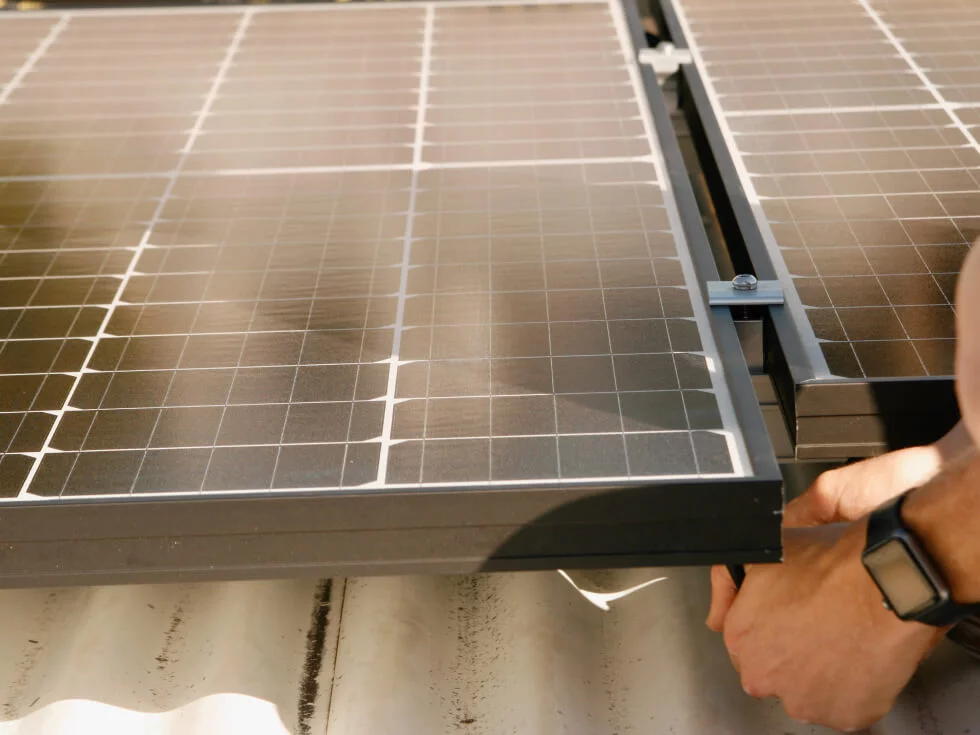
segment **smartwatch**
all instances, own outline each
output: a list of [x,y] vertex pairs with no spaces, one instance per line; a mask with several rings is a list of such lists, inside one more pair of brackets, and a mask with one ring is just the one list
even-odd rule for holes
[[901,620],[918,622],[937,627],[951,626],[968,617],[980,613],[980,604],[963,605],[952,600],[950,589],[938,567],[913,532],[903,521],[901,510],[907,493],[872,512],[869,518],[867,529],[867,542],[862,557],[863,564],[883,595],[885,607],[893,611]]

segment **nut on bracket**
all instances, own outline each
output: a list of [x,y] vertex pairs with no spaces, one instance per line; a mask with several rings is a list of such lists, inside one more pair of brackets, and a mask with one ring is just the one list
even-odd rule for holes
[[755,276],[748,274],[740,274],[730,281],[707,281],[708,302],[710,306],[771,306],[784,304],[784,295],[781,283],[775,280],[771,281],[759,281]]

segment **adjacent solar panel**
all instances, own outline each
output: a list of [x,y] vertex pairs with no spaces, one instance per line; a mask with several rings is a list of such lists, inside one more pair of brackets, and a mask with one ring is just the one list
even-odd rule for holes
[[973,26],[963,5],[950,1],[923,9],[914,4],[876,0],[725,2],[718,0],[663,0],[664,19],[674,41],[691,49],[694,61],[682,71],[692,102],[686,109],[705,159],[718,210],[739,264],[784,285],[787,305],[768,310],[774,327],[767,342],[767,365],[790,423],[798,458],[842,460],[934,441],[954,424],[959,416],[952,378],[955,338],[953,305],[956,275],[977,233],[980,151],[969,105],[969,81],[976,73],[969,59]]
[[731,2],[724,0],[676,0],[670,5],[700,69],[712,114],[729,149],[744,199],[750,205],[778,277],[788,285],[787,305],[801,339],[803,358],[795,361],[797,382],[851,379],[863,382],[950,377],[954,371],[954,286],[961,263],[980,230],[980,150],[972,105],[980,104],[980,79],[975,48],[980,32],[975,12],[956,0],[923,6],[901,0],[866,0]]
[[14,39],[0,111],[0,199],[3,203],[2,257],[2,500],[48,507],[72,499],[106,501],[320,493],[628,485],[736,480],[755,473],[743,438],[684,235],[618,5],[587,3],[557,6],[274,7],[142,12],[98,11],[0,19],[0,37]]

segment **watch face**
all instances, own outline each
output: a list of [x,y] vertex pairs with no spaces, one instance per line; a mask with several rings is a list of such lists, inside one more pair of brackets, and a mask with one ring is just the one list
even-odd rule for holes
[[906,617],[929,608],[940,601],[940,596],[925,574],[916,563],[903,542],[899,539],[893,539],[866,553],[864,559],[866,567],[879,586],[892,610],[900,617]]

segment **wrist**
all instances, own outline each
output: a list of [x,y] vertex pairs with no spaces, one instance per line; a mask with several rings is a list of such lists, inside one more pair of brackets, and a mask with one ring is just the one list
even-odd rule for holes
[[867,519],[865,518],[851,524],[840,539],[838,553],[838,564],[847,570],[854,580],[854,593],[863,601],[871,625],[882,635],[894,640],[914,641],[931,644],[938,642],[944,633],[940,629],[917,622],[902,620],[886,606],[882,593],[865,567],[862,558],[867,539]]
[[[977,540],[970,523],[969,512],[964,509],[955,494],[940,492],[930,484],[911,492],[905,501],[902,514],[905,522],[915,535],[941,572],[950,589],[952,599],[962,604],[980,603],[980,578],[974,565]],[[967,515],[966,522],[961,522],[965,511]]]

